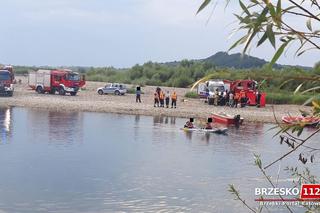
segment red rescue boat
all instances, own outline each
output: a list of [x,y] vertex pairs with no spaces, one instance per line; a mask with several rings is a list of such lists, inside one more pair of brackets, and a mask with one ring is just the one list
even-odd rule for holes
[[306,126],[317,126],[320,122],[320,118],[316,117],[312,117],[296,116],[284,116],[283,115],[282,120],[284,123],[292,125],[303,124]]
[[218,123],[230,125],[237,125],[242,124],[244,119],[239,115],[237,115],[233,116],[225,113],[219,112],[221,113],[213,113],[211,116],[211,117],[213,120],[213,122]]

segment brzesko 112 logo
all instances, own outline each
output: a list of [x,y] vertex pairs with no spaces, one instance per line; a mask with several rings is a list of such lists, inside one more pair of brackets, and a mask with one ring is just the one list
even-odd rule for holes
[[320,207],[320,184],[302,184],[302,185],[300,189],[296,187],[288,188],[285,187],[281,188],[255,188],[255,195],[259,197],[260,198],[255,199],[255,201],[260,202],[260,205],[283,205],[284,203],[290,205],[319,205]]

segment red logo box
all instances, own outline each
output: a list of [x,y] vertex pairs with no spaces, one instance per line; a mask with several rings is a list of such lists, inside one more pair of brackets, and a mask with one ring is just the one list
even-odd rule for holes
[[309,199],[316,200],[320,200],[320,184],[303,184],[301,188],[300,194],[300,198],[303,199]]

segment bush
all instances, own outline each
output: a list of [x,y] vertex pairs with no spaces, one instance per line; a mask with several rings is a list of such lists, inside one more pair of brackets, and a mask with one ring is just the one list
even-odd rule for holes
[[[127,93],[130,94],[136,94],[136,88],[137,87],[133,86],[129,88],[127,88]],[[145,94],[143,93],[145,92],[141,91],[141,94]],[[141,90],[143,90],[143,89],[142,87]]]
[[198,94],[196,94],[198,93],[194,91],[191,91],[187,92],[184,96],[184,97],[189,98],[199,98]]
[[193,83],[193,82],[189,77],[185,76],[180,76],[180,77],[174,80],[173,85],[175,87],[180,87],[185,88],[189,86],[189,85]]

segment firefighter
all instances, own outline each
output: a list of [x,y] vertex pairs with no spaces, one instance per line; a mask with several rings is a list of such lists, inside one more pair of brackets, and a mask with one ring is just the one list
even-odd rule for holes
[[244,90],[241,90],[240,93],[240,100],[241,108],[246,106],[246,102],[247,102],[246,98],[246,94]]
[[161,89],[159,96],[160,106],[160,107],[164,107],[164,97],[165,95]]
[[176,92],[174,90],[173,93],[171,96],[171,108],[174,108],[172,107],[176,108],[177,96]]
[[260,107],[261,99],[261,94],[258,90],[257,92],[256,98],[256,102],[258,109]]
[[170,107],[169,106],[170,99],[170,95],[169,91],[167,91],[165,99],[166,108]]
[[234,99],[234,107],[237,108],[240,97],[239,93],[237,92],[235,92]]
[[159,107],[159,97],[158,92],[155,92],[154,95],[154,107]]
[[233,92],[230,92],[229,95],[229,102],[228,103],[230,107],[234,107],[234,96]]

